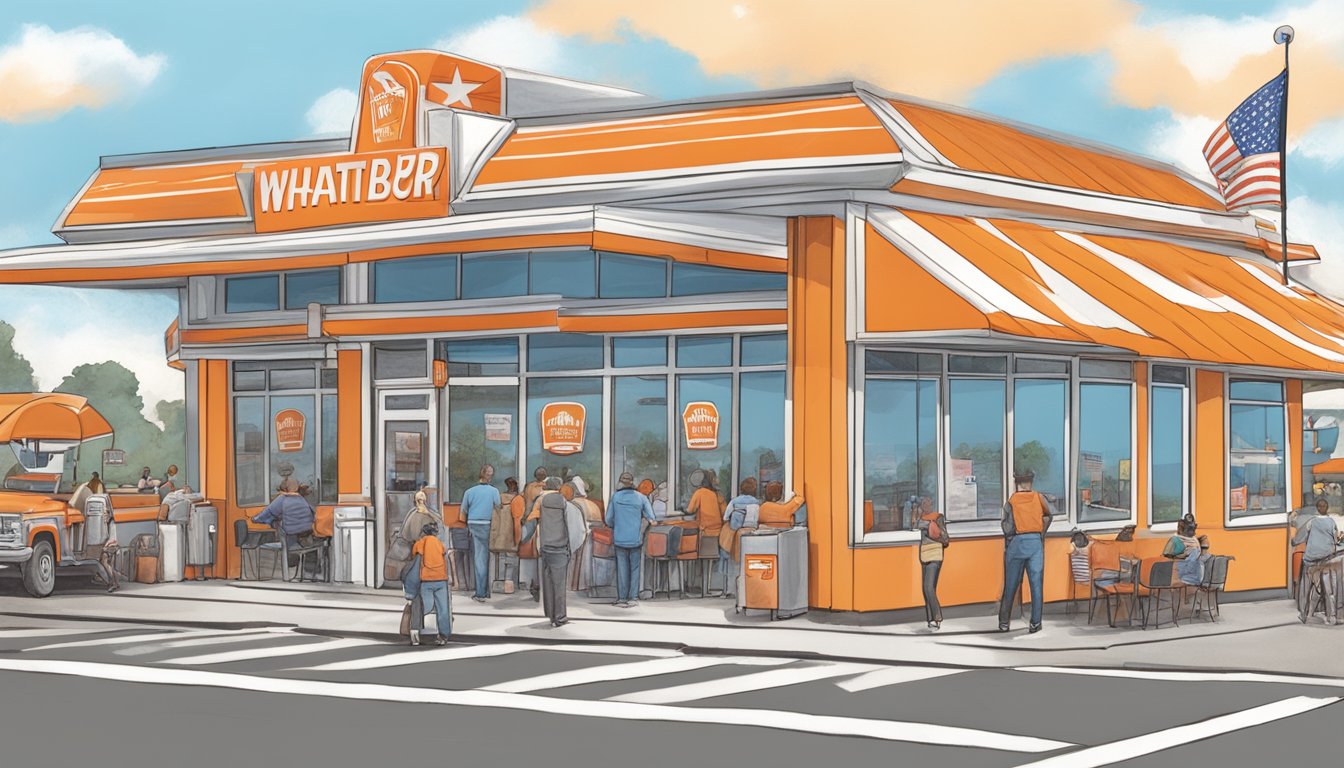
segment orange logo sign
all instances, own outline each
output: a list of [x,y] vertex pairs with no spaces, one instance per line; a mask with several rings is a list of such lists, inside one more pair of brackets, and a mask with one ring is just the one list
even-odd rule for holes
[[411,149],[424,139],[416,133],[426,109],[442,107],[495,115],[502,114],[504,81],[502,70],[470,60],[435,51],[405,51],[397,53],[378,55],[366,61],[361,74],[359,107],[352,148],[360,152],[384,149]]
[[545,405],[540,413],[543,450],[558,455],[567,455],[581,452],[583,447],[586,418],[586,409],[582,404],[571,402],[553,402]]
[[364,94],[366,101],[365,111],[375,144],[395,144],[401,142],[409,122],[413,133],[416,111],[411,108],[418,99],[419,81],[415,71],[403,63],[396,61],[386,61],[377,67],[371,74]]
[[441,147],[305,158],[259,166],[254,169],[253,208],[256,232],[271,232],[374,221],[386,221],[445,216],[448,212],[448,174],[447,151]]
[[275,417],[275,430],[277,446],[280,452],[300,452],[303,448],[306,423],[306,417],[302,412],[292,409],[286,409],[277,413]]
[[712,450],[718,447],[720,417],[716,404],[706,401],[689,402],[685,407],[682,416],[687,449]]

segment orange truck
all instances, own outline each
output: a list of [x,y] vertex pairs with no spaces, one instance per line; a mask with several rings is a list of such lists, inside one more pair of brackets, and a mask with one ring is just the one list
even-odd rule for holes
[[0,394],[0,443],[10,448],[15,460],[5,473],[0,494],[0,564],[5,572],[19,571],[26,591],[34,597],[46,597],[55,590],[57,576],[94,574],[111,521],[118,523],[118,540],[123,546],[138,529],[155,530],[160,503],[157,494],[76,491],[80,447],[87,442],[112,436],[112,426],[81,396],[56,393],[31,394]]

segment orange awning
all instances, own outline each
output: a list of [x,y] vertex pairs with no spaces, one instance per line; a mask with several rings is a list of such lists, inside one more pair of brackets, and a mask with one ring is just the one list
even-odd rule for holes
[[[1073,233],[1021,222],[870,208],[866,255],[866,326],[869,333],[951,330],[979,331],[1026,338],[1101,345],[1151,357],[1344,374],[1344,307],[1304,288],[1279,285],[1276,271],[1264,264],[1151,239]],[[902,290],[898,301],[891,295],[891,285],[918,286],[917,290]]]
[[113,434],[112,426],[81,396],[59,393],[19,394],[0,394],[0,442],[29,439],[65,440],[84,441]]
[[76,200],[61,225],[65,227],[114,223],[169,221],[245,217],[247,212],[236,176],[247,164],[239,162],[190,165],[101,169]]

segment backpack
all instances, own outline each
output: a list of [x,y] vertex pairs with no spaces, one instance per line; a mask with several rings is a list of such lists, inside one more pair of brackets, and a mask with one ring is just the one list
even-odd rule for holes
[[728,514],[728,522],[730,529],[735,531],[744,528],[754,528],[759,527],[759,503],[740,503],[735,500]]
[[1179,536],[1173,536],[1167,541],[1162,553],[1164,557],[1176,559],[1181,557],[1185,554],[1186,548],[1185,542]]
[[929,521],[928,530],[928,537],[935,541],[941,541],[943,538],[943,531],[936,518]]

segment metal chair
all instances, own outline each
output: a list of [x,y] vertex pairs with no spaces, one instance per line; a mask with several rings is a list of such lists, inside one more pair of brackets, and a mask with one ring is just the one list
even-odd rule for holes
[[718,536],[706,536],[702,530],[697,529],[697,553],[696,560],[700,574],[701,588],[700,598],[709,597],[709,586],[714,568],[717,564],[719,556]]
[[599,560],[610,563],[611,573],[615,575],[615,548],[610,528],[594,526],[590,530],[588,539],[591,550],[590,554],[588,592],[589,597],[594,599],[598,597],[598,588],[597,569]]
[[260,552],[265,543],[276,543],[274,530],[256,531],[249,529],[246,519],[237,519],[234,524],[234,540],[240,552],[242,579],[246,579],[247,552],[252,552],[253,569],[256,580],[260,580]]
[[1117,582],[1101,584],[1094,581],[1094,590],[1106,598],[1108,623],[1112,627],[1116,627],[1116,619],[1121,605],[1128,601],[1129,607],[1128,623],[1132,626],[1142,587],[1139,582],[1140,560],[1123,556],[1119,560],[1120,567]]
[[[1175,561],[1168,559],[1147,561],[1146,578],[1142,566],[1140,570],[1140,575],[1137,592],[1145,593],[1146,598],[1143,615],[1143,629],[1147,628],[1150,616],[1155,616],[1155,628],[1160,629],[1160,612],[1162,608],[1162,594],[1176,592],[1185,586],[1174,579]],[[1169,598],[1173,626],[1179,626],[1177,614],[1179,603],[1174,593]]]
[[1214,555],[1206,565],[1205,577],[1197,588],[1196,595],[1192,605],[1192,614],[1198,614],[1202,610],[1207,612],[1210,620],[1215,622],[1220,615],[1219,594],[1224,591],[1230,562],[1235,557],[1224,555]]
[[[305,581],[306,567],[309,555],[316,555],[323,574],[323,581],[329,581],[329,560],[326,543],[330,540],[314,539],[311,544],[296,546],[289,546],[289,535],[279,535],[281,558],[276,561],[277,565],[284,563],[283,579],[288,582],[296,581],[300,582]],[[293,575],[290,575],[288,563],[291,555],[297,556],[297,561]],[[275,567],[273,566],[272,577],[274,577]]]

